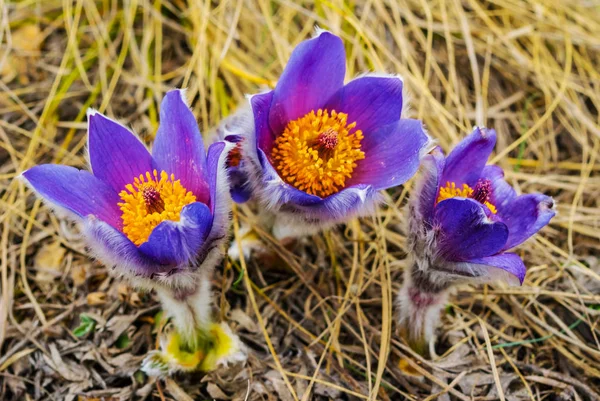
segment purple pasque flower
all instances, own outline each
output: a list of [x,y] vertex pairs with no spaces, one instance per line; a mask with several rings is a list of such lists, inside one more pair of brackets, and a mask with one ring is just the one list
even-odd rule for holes
[[427,151],[430,140],[419,120],[400,118],[406,103],[403,94],[403,81],[395,75],[364,75],[344,84],[346,69],[345,50],[341,39],[328,31],[318,31],[316,36],[299,44],[293,52],[274,90],[251,96],[250,102],[254,119],[254,129],[243,134],[242,145],[243,172],[248,176],[249,190],[262,207],[277,214],[294,231],[311,231],[346,220],[352,217],[370,213],[379,198],[378,191],[403,184],[416,173],[421,156]]
[[523,283],[526,269],[520,257],[507,251],[523,242],[547,225],[555,213],[554,202],[551,197],[539,193],[518,196],[514,190],[504,179],[504,173],[499,166],[485,165],[496,143],[496,131],[476,127],[473,132],[460,142],[446,158],[440,149],[436,149],[423,159],[423,174],[418,183],[411,203],[409,215],[410,224],[409,243],[417,260],[424,260],[422,270],[431,269],[454,279],[475,278],[487,281],[501,276],[511,282]]
[[224,142],[216,142],[205,152],[202,138],[195,118],[188,106],[182,90],[172,90],[165,95],[160,112],[160,124],[151,154],[137,136],[124,126],[95,111],[88,111],[88,145],[90,172],[69,166],[48,164],[36,166],[24,172],[23,177],[34,191],[47,202],[82,223],[84,234],[94,256],[113,268],[116,273],[132,279],[138,284],[152,288],[158,285],[190,290],[197,286],[192,277],[199,268],[216,264],[222,255],[222,244],[226,240],[229,223],[230,204],[225,164],[230,145]]
[[485,282],[501,279],[511,284],[522,284],[527,269],[518,255],[507,251],[523,242],[549,223],[555,212],[552,198],[542,194],[517,195],[513,188],[504,180],[504,173],[499,166],[485,165],[496,143],[496,131],[477,127],[473,132],[460,142],[446,158],[439,147],[423,158],[421,176],[417,182],[409,204],[408,229],[407,237],[410,265],[405,271],[404,282],[398,296],[400,332],[414,350],[425,355],[436,328],[441,310],[445,304],[450,290],[454,284],[469,280]]

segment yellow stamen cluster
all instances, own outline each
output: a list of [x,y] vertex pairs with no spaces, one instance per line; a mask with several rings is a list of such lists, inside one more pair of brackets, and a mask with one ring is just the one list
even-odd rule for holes
[[148,172],[135,178],[133,184],[128,184],[125,190],[121,191],[119,195],[123,202],[118,204],[122,212],[123,232],[132,242],[138,246],[147,241],[153,229],[162,222],[167,220],[180,221],[180,213],[184,206],[196,201],[196,197],[182,186],[179,180],[175,180],[174,174],[169,175],[163,171],[158,174],[155,169],[152,173]]
[[[474,192],[474,191],[471,187],[464,183],[461,188],[458,188],[454,182],[447,182],[445,187],[441,187],[439,193],[436,203],[438,203],[444,200],[456,197],[471,198]],[[488,201],[484,201],[483,204],[486,205],[493,214],[497,213],[496,207]]]
[[298,189],[313,195],[325,197],[339,191],[344,188],[346,179],[350,178],[357,165],[357,161],[365,158],[365,153],[361,149],[362,131],[354,130],[356,123],[347,123],[347,114],[320,109],[316,112],[312,111],[304,116],[289,123],[282,134],[275,141],[271,154],[271,160],[277,171],[284,181]]

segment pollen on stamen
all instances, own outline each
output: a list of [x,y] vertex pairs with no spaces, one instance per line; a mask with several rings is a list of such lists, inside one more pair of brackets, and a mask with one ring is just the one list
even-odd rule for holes
[[118,204],[122,212],[123,232],[132,242],[138,246],[147,241],[154,228],[162,222],[167,220],[179,222],[181,210],[187,205],[196,201],[196,197],[182,185],[180,181],[175,179],[174,174],[170,175],[163,171],[159,173],[155,170],[134,178],[131,184],[126,185],[126,189],[119,193],[122,202]]
[[492,191],[491,182],[488,180],[479,180],[474,189],[465,183],[461,187],[457,187],[455,182],[447,182],[445,186],[441,187],[436,202],[438,203],[444,200],[456,197],[469,198],[473,199],[486,206],[493,214],[497,214],[497,209],[490,201],[490,196]]
[[352,177],[352,173],[357,166],[357,162],[365,158],[365,154],[361,149],[362,131],[358,130],[355,122],[347,123],[348,114],[319,109],[311,112],[296,120],[290,122],[285,128],[283,133],[276,139],[270,156],[274,167],[285,182],[306,193],[323,197],[333,194],[344,188],[346,180]]

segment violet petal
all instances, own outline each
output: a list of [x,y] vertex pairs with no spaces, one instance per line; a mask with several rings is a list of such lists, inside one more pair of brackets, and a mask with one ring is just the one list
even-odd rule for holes
[[208,252],[207,247],[211,247],[221,243],[226,239],[230,225],[231,203],[230,192],[230,188],[226,166],[226,162],[229,152],[234,144],[221,141],[213,144],[209,147],[207,155],[207,167],[209,179],[210,193],[211,195],[209,204],[212,215],[212,226],[208,235],[203,251]]
[[356,129],[361,130],[365,136],[369,136],[371,132],[383,126],[397,122],[400,118],[403,105],[402,91],[404,83],[398,76],[370,76],[360,77],[351,81],[335,93],[331,99],[327,102],[326,109],[348,114],[348,123],[356,122]]
[[250,101],[254,118],[256,147],[270,154],[275,139],[275,135],[271,130],[268,119],[271,102],[273,98],[273,91],[254,95],[250,97]]
[[496,134],[494,130],[476,127],[473,132],[462,140],[452,151],[447,158],[441,184],[443,187],[448,182],[454,182],[458,188],[465,183],[472,187],[480,177],[483,169],[496,143]]
[[343,86],[346,68],[345,51],[342,40],[328,31],[322,31],[314,38],[301,42],[294,50],[275,88],[269,116],[269,123],[272,130],[276,135],[280,134],[288,123],[303,116],[311,111],[323,108],[332,95]]
[[45,164],[36,166],[24,172],[23,176],[34,190],[45,200],[82,218],[87,216],[92,215],[118,229],[122,227],[121,214],[118,204],[121,200],[118,194],[108,185],[87,171],[64,165]]
[[162,265],[166,265],[175,267],[187,263],[193,263],[193,259],[197,254],[211,229],[213,216],[205,203],[195,202],[184,207],[181,212],[179,221],[164,221],[154,228],[147,241],[139,246],[139,251]]
[[160,115],[160,125],[157,132],[152,151],[153,165],[159,172],[163,170],[169,174],[174,174],[176,180],[180,180],[182,185],[196,196],[197,201],[207,203],[209,195],[206,169],[205,152],[202,137],[195,118],[184,98],[185,94],[184,90],[172,90],[166,94],[161,104]]
[[450,261],[462,261],[494,255],[503,248],[508,237],[508,228],[503,222],[491,222],[487,217],[483,205],[474,200],[466,198],[451,198],[440,202],[436,207],[435,224],[440,229],[438,244],[441,256]]
[[140,252],[139,248],[120,231],[102,221],[90,216],[84,220],[83,230],[91,252],[92,256],[101,261],[109,267],[114,267],[119,273],[128,275],[145,277],[147,278],[155,274],[163,274],[171,272],[174,267],[170,264],[162,264],[158,261]]
[[[503,253],[501,254],[475,259],[468,261],[469,263],[477,265],[489,266],[493,268],[501,269],[509,273],[517,278],[522,285],[526,274],[526,268],[521,258],[517,255],[513,253]],[[489,273],[493,276],[493,271]]]
[[429,138],[423,128],[421,120],[403,119],[395,123],[384,126],[373,132],[366,134],[361,143],[361,148],[365,154],[365,159],[359,160],[351,178],[345,183],[349,186],[360,184],[370,185],[377,190],[390,188],[404,183],[414,175],[418,169],[422,153],[429,142]]
[[91,168],[95,176],[109,185],[118,193],[123,190],[127,184],[131,184],[134,178],[152,170],[152,158],[146,147],[135,134],[119,123],[97,112],[88,112],[88,145]]
[[503,208],[499,213],[502,220],[507,226],[509,230],[509,235],[506,243],[503,249],[509,249],[520,244],[536,233],[542,228],[549,223],[556,213],[554,206],[554,202],[551,197],[541,194],[527,194],[518,197]]
[[306,206],[301,206],[299,209],[304,211],[309,217],[322,221],[346,221],[355,216],[359,216],[372,213],[374,204],[378,199],[378,192],[372,187],[368,185],[355,185],[346,188],[325,198],[320,202],[316,204],[310,204]]
[[241,204],[246,202],[250,199],[252,194],[251,190],[249,186],[248,176],[241,169],[237,168],[233,168],[229,167],[228,171],[230,183],[230,190],[231,196],[234,202]]

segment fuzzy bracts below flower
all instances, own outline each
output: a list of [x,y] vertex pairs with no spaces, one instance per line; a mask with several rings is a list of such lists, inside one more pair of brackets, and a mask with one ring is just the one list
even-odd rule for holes
[[175,90],[167,93],[161,105],[160,124],[151,153],[132,132],[120,124],[95,111],[88,111],[88,145],[90,172],[67,166],[49,164],[36,166],[24,172],[22,176],[40,197],[81,224],[85,238],[94,256],[113,269],[115,275],[127,277],[134,285],[148,290],[155,289],[166,311],[172,318],[179,335],[186,339],[192,338],[211,323],[210,317],[211,307],[210,278],[214,267],[222,258],[229,228],[230,200],[227,174],[225,166],[231,144],[222,141],[211,145],[206,154],[196,120],[184,99],[185,91]]
[[180,371],[184,372],[198,370],[207,372],[236,363],[245,361],[247,357],[246,347],[225,323],[218,324],[212,323],[204,330],[198,330],[193,338],[184,339],[177,331],[170,332],[161,338],[161,350],[149,352],[142,365],[142,370],[152,376],[166,376]]
[[488,282],[499,279],[512,284],[523,283],[526,271],[525,265],[518,255],[507,251],[523,242],[547,225],[555,214],[554,201],[548,196],[541,194],[517,195],[513,188],[504,180],[504,173],[499,166],[485,165],[496,143],[496,131],[483,128],[477,128],[457,145],[447,158],[438,147],[423,159],[421,175],[416,185],[409,207],[408,247],[411,259],[411,267],[406,271],[404,284],[399,296],[401,330],[421,348],[431,337],[447,295],[447,290],[455,283],[466,281]]
[[299,44],[295,49],[274,90],[249,97],[254,124],[251,130],[245,122],[237,131],[241,137],[239,146],[243,162],[240,166],[247,177],[247,185],[234,187],[234,198],[244,199],[251,195],[265,209],[278,215],[273,230],[277,237],[299,235],[370,213],[379,199],[378,191],[403,184],[414,175],[418,168],[420,159],[427,152],[430,141],[420,121],[400,117],[406,107],[406,100],[403,96],[403,82],[399,77],[388,75],[365,75],[344,84],[346,69],[345,50],[340,38],[326,31],[318,31],[316,36]]

